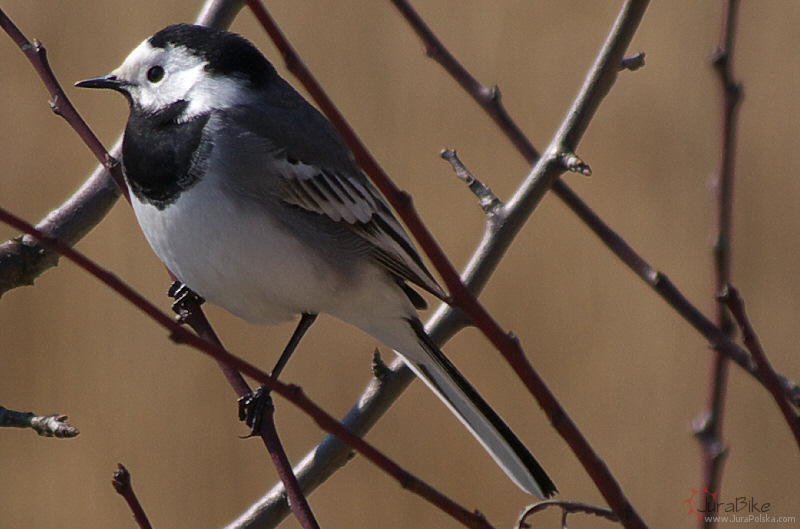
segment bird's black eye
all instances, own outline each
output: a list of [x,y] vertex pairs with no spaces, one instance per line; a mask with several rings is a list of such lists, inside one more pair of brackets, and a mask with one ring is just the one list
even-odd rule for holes
[[147,72],[147,79],[152,83],[156,83],[160,81],[163,77],[164,71],[163,67],[157,65],[150,68]]

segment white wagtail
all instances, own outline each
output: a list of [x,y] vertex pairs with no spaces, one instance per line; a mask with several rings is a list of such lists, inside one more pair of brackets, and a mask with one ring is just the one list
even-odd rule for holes
[[111,74],[78,82],[79,87],[114,89],[126,96],[131,109],[123,141],[122,160],[135,214],[151,247],[179,280],[205,299],[252,323],[277,324],[301,317],[301,327],[307,328],[318,313],[327,313],[352,324],[394,349],[465,425],[513,481],[524,490],[541,498],[557,492],[553,483],[527,449],[428,337],[415,311],[426,303],[409,283],[443,299],[444,294],[422,262],[411,241],[382,198],[355,163],[331,124],[284,80],[254,46],[239,35],[203,27],[181,24],[167,27],[145,40]]

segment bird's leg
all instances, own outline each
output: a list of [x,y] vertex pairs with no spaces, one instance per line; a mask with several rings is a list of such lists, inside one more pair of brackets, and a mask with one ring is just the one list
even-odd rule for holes
[[[262,414],[271,404],[271,399],[268,388],[262,385],[250,394],[239,399],[239,419],[245,422],[251,429],[249,436],[257,435],[260,430]],[[277,378],[281,372],[304,335],[316,319],[317,314],[303,313],[297,326],[271,373],[272,377]]]

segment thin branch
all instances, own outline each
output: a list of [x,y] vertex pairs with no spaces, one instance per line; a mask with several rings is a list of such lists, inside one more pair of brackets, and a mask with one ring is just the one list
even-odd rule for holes
[[306,529],[319,529],[319,525],[312,512],[307,499],[296,476],[278,435],[274,419],[274,408],[271,404],[260,419],[261,428],[259,433],[264,441],[280,479],[286,491],[290,508],[302,527]]
[[[404,362],[398,358],[377,377],[372,378],[356,404],[341,420],[342,424],[355,434],[363,437],[378,421],[415,378]],[[334,435],[328,435],[295,466],[293,470],[303,491],[309,494],[352,459],[353,449]],[[279,482],[270,490],[224,529],[239,529],[275,527],[290,513],[286,492],[283,484]]]
[[[712,60],[712,64],[720,82],[722,98],[722,121],[720,167],[715,181],[717,194],[717,235],[713,250],[715,277],[715,293],[719,293],[731,282],[733,193],[735,172],[736,136],[741,95],[741,86],[733,78],[733,59],[738,8],[738,0],[723,0],[724,12],[719,44]],[[716,351],[711,361],[707,406],[695,434],[702,448],[703,471],[703,482],[708,490],[720,491],[723,466],[727,454],[723,433],[723,423],[729,373],[729,358]],[[734,333],[733,322],[723,300],[718,299],[716,306],[716,322],[718,327],[727,337],[732,338]],[[700,517],[699,526],[709,529],[717,525],[713,517]]]
[[455,150],[445,149],[440,152],[441,157],[450,163],[458,178],[462,180],[479,200],[480,208],[488,215],[492,215],[503,207],[503,202],[493,193],[491,189],[473,175],[458,157]]
[[119,162],[110,156],[95,134],[88,126],[71,103],[58,82],[47,60],[46,49],[37,39],[32,43],[28,40],[4,12],[0,8],[0,26],[26,55],[51,96],[50,105],[53,112],[65,119],[76,132],[98,160],[111,175],[118,187],[127,197],[127,192]]
[[0,221],[9,225],[38,239],[45,245],[58,252],[109,287],[158,324],[169,332],[169,336],[175,343],[187,345],[225,363],[237,371],[258,381],[305,412],[321,429],[338,437],[345,443],[397,481],[401,487],[423,498],[467,527],[488,529],[492,527],[481,513],[469,511],[409,472],[351,431],[309,399],[299,386],[286,384],[272,377],[252,364],[230,353],[217,343],[211,342],[187,330],[178,322],[163,312],[115,275],[71,247],[41,232],[19,217],[0,207]]
[[[274,419],[274,409],[271,405],[261,420],[261,428],[258,435],[262,440],[272,460],[284,488],[289,508],[298,520],[301,526],[306,529],[320,529],[307,499],[294,473],[279,437]],[[223,347],[219,338],[201,308],[202,300],[193,292],[182,285],[179,281],[175,281],[169,291],[169,295],[177,300],[172,304],[172,310],[178,314],[180,322],[190,326],[201,338],[220,347]],[[252,390],[240,372],[222,360],[216,361],[229,383],[240,399],[251,396]]]
[[131,477],[130,473],[124,465],[118,462],[118,468],[114,473],[112,479],[112,484],[116,492],[124,498],[131,511],[135,521],[140,529],[153,529],[146,514],[132,487]]
[[534,163],[540,156],[538,152],[506,111],[502,103],[500,90],[497,86],[490,88],[485,87],[468,71],[461,64],[448,50],[414,9],[406,0],[390,0],[410,25],[422,42],[426,55],[441,65],[496,123],[512,143],[530,163]]
[[800,419],[797,413],[786,399],[781,387],[778,377],[767,357],[753,328],[746,314],[744,302],[735,288],[731,286],[726,286],[717,297],[731,312],[742,332],[743,341],[755,360],[759,370],[766,381],[767,388],[778,406],[793,434],[797,445],[800,451]]
[[[669,279],[665,274],[656,270],[607,224],[561,180],[554,180],[551,189],[595,234],[607,248],[663,299],[710,343],[712,348],[727,355],[743,369],[758,379],[756,367],[748,353],[736,344],[686,298]],[[497,92],[497,88],[490,90],[484,88],[444,47],[428,27],[405,0],[392,0],[421,39],[429,56],[435,59],[484,110],[528,162],[534,164],[540,159],[540,154],[509,117],[499,98],[487,96]],[[508,222],[514,230],[500,231],[497,235],[487,232],[479,248],[474,254],[463,276],[463,281],[477,293],[485,284],[520,227]],[[800,408],[800,386],[781,375],[781,380],[787,396],[794,405]]]
[[[516,337],[504,331],[467,288],[413,207],[410,196],[397,188],[366,148],[311,74],[259,0],[247,0],[248,5],[282,54],[290,71],[297,77],[349,146],[357,162],[395,209],[441,276],[451,295],[452,301],[489,340],[495,346],[548,415],[553,426],[566,441],[592,478],[611,507],[626,527],[646,527],[605,464],[596,454],[527,359]],[[537,166],[506,208],[516,219],[518,230],[545,192],[565,169],[563,165],[553,163],[567,152],[573,152],[600,103],[612,86],[624,53],[643,15],[647,2],[633,0],[625,3],[576,101],[554,140],[550,155],[542,158]]]
[[618,518],[614,512],[608,509],[581,502],[557,500],[547,500],[535,504],[529,507],[522,512],[517,521],[516,529],[527,529],[532,527],[532,524],[526,521],[529,517],[550,507],[557,507],[563,509],[562,527],[566,528],[566,515],[574,513],[581,513],[594,515],[613,522],[619,522]]
[[60,414],[55,414],[44,416],[40,416],[30,412],[21,412],[7,409],[7,408],[0,406],[0,427],[31,428],[43,437],[70,438],[79,435],[79,430],[66,422],[67,416]]

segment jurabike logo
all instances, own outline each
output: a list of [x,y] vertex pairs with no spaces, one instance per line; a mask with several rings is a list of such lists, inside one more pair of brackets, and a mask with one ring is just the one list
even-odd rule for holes
[[729,501],[718,501],[717,497],[718,491],[711,492],[705,485],[702,490],[690,489],[691,495],[681,503],[689,504],[687,515],[696,515],[699,520],[707,520],[735,522],[768,522],[793,521],[795,517],[784,517],[778,518],[769,514],[771,504],[767,502],[759,502],[753,497],[742,496],[736,497]]

